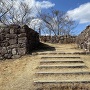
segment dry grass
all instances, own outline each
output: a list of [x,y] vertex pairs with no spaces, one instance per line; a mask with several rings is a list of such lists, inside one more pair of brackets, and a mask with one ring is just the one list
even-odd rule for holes
[[35,71],[37,66],[38,66],[39,62],[39,57],[35,56],[25,56],[19,59],[17,59],[15,60],[16,59],[10,60],[0,61],[0,90],[34,90],[33,81]]

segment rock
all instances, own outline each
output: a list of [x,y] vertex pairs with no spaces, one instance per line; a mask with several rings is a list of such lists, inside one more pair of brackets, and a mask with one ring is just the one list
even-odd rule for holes
[[3,60],[4,58],[4,57],[0,55],[0,60]]
[[18,48],[18,54],[21,55],[25,55],[26,53],[26,48]]
[[3,28],[0,28],[0,33],[1,33],[5,30]]
[[18,44],[22,43],[26,43],[27,42],[27,38],[25,37],[21,38],[18,38]]
[[8,52],[6,47],[2,47],[1,54],[2,55],[6,54]]
[[14,34],[14,29],[11,28],[10,30],[10,34]]
[[25,33],[25,29],[23,28],[21,28],[20,31],[20,33]]
[[17,59],[21,57],[21,55],[14,55],[10,58],[15,59]]
[[22,33],[18,35],[19,39],[21,37],[26,37],[26,33]]
[[12,49],[10,48],[7,49],[8,53],[8,54],[12,54]]
[[5,35],[4,34],[0,34],[0,41],[6,40],[5,39]]
[[32,55],[38,55],[38,53],[32,53]]
[[26,43],[21,43],[20,45],[19,43],[19,48],[24,48],[22,47],[26,48],[27,44],[26,46]]
[[4,31],[5,34],[9,34],[10,33],[10,29],[9,28],[5,28]]
[[4,42],[3,40],[0,44],[1,47],[6,47],[10,45],[8,41],[6,39]]
[[10,49],[17,48],[19,47],[19,44],[13,44],[7,47],[8,48]]
[[17,35],[15,34],[6,34],[6,38],[12,39],[16,39],[17,37]]
[[11,59],[12,55],[13,54],[8,53],[10,54],[6,54],[5,53],[4,58]]
[[14,55],[17,54],[16,48],[13,48],[12,51],[13,56]]
[[15,39],[10,39],[9,41],[10,45],[14,44],[13,45],[17,43],[17,40]]

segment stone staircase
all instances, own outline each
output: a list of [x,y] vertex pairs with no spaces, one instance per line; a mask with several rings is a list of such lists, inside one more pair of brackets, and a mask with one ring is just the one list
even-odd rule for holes
[[[61,54],[61,52],[53,51],[54,52],[39,53],[39,54],[41,57],[40,63],[35,74],[34,85],[35,83],[36,89],[37,90],[90,90],[90,73],[87,66],[84,62],[80,56],[75,54],[62,52]],[[76,87],[77,87],[77,89],[73,89]]]

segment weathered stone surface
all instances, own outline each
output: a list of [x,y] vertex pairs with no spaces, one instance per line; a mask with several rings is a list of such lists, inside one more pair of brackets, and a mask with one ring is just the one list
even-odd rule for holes
[[10,54],[6,54],[5,53],[4,58],[10,59],[12,56],[12,54],[8,53]]
[[7,48],[6,47],[2,47],[1,51],[1,55],[3,55],[7,53]]
[[14,44],[7,47],[9,49],[18,48],[19,46],[19,44]]
[[78,47],[85,50],[85,51],[90,52],[90,25],[88,26],[87,26],[85,30],[81,32],[82,33],[78,35],[77,40]]
[[10,45],[18,43],[17,42],[17,40],[15,39],[10,39],[9,41]]
[[14,29],[11,28],[10,30],[10,34],[14,34]]
[[6,40],[5,39],[5,35],[4,34],[0,34],[0,41]]
[[25,37],[21,37],[23,38],[18,38],[18,42],[19,44],[22,43],[26,43],[27,42],[27,38]]
[[20,33],[25,33],[25,29],[23,28],[21,28],[20,31]]
[[17,49],[15,48],[12,49],[12,53],[13,55],[17,54]]
[[15,34],[8,34],[7,33],[6,38],[12,39],[17,38],[17,35]]
[[12,54],[12,49],[11,48],[7,48],[8,54]]
[[5,30],[3,28],[0,28],[0,33],[1,33]]
[[6,34],[9,34],[10,33],[10,29],[8,28],[6,28],[2,31]]
[[6,47],[10,45],[8,41],[7,40],[0,43],[1,48],[2,47]]
[[17,59],[21,57],[21,55],[14,55],[10,58],[15,59]]
[[26,33],[22,33],[18,35],[19,39],[21,37],[26,37]]
[[20,43],[18,47],[21,48],[25,47],[26,49],[27,45],[26,43],[22,43],[21,45]]
[[0,55],[0,60],[3,60],[4,58],[4,57]]
[[18,54],[21,55],[25,55],[26,53],[26,48],[18,48]]

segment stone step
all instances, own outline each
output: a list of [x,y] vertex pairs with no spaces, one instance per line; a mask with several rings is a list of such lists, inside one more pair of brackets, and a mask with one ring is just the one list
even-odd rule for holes
[[35,76],[34,80],[58,80],[56,81],[61,80],[61,81],[64,80],[90,80],[90,74],[35,74]]
[[79,63],[81,62],[77,63],[73,62],[69,63],[71,62],[68,63],[64,62],[66,63],[62,62],[64,63],[58,62],[54,62],[56,63],[40,63],[40,65],[47,65],[52,66],[53,65],[57,66],[55,65],[59,66],[60,65],[66,66],[64,65],[68,66],[72,66],[71,65],[73,66],[78,65],[84,65],[84,63]]
[[73,52],[67,52],[57,51],[53,52],[55,51],[51,52],[41,52],[36,54],[41,55],[54,54],[65,54],[63,55],[68,54],[74,55],[77,54],[77,55],[80,54],[78,55],[83,54],[87,54],[84,52],[75,52],[71,53]]
[[45,83],[50,84],[48,83],[52,84],[55,83],[53,84],[62,83],[90,83],[90,80],[59,80],[61,81],[57,80],[59,81],[55,80],[36,80],[38,81],[34,81],[34,83],[43,84]]
[[59,62],[64,63],[85,63],[81,60],[76,60],[68,59],[70,60],[65,59],[67,60],[41,60],[40,63],[61,63]]
[[73,65],[69,64],[71,65],[39,65],[38,69],[39,68],[85,68],[86,67],[85,64],[81,64]]
[[36,74],[48,74],[46,75],[53,74],[66,74],[64,75],[69,74],[90,74],[90,72],[84,71],[74,71],[70,72],[71,71],[67,72],[36,72]]
[[80,57],[72,56],[64,56],[66,57],[60,56],[48,56],[44,57],[41,57],[41,59],[52,58],[74,58],[72,59],[76,58],[74,59],[80,59]]
[[87,71],[88,72],[89,71],[87,67],[82,68],[76,67],[78,68],[38,68],[37,71],[39,71],[44,72],[42,71],[47,72],[68,72],[66,71],[71,72],[78,72],[76,71],[80,72],[83,71],[81,72]]
[[74,53],[70,53],[60,52],[45,52],[47,53],[43,52],[45,53],[38,53],[38,55],[42,55],[53,54],[72,54]]

